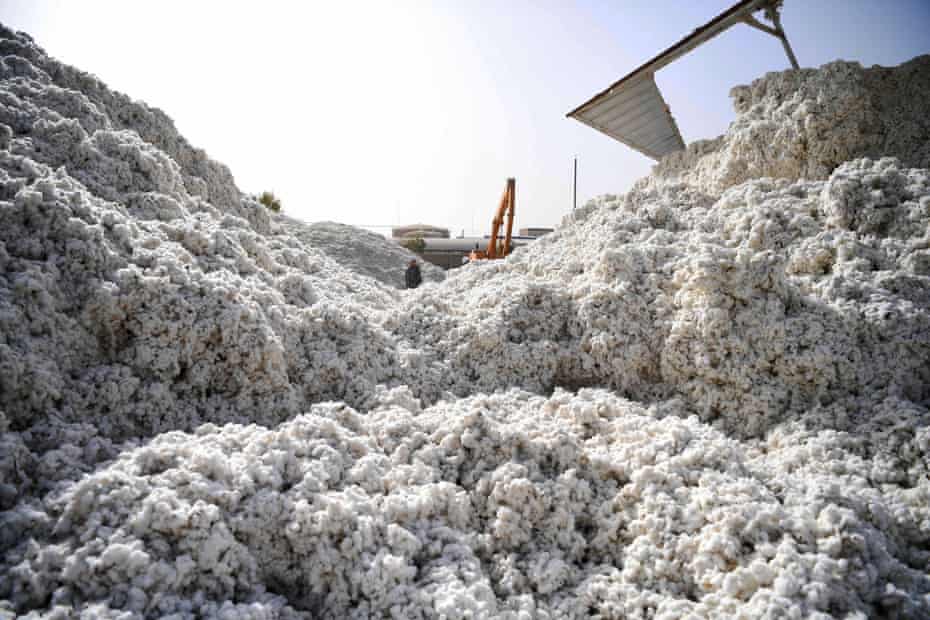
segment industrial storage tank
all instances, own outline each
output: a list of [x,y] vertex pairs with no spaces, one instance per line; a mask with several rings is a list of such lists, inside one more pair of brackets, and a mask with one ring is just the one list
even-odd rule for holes
[[[419,254],[425,260],[433,264],[448,270],[462,266],[471,251],[477,248],[484,248],[488,242],[488,237],[461,237],[448,239],[434,238],[424,238],[425,246]],[[514,236],[511,241],[515,249],[534,240],[533,238]]]

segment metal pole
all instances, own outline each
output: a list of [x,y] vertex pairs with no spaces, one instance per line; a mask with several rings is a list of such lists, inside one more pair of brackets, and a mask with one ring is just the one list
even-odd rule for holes
[[774,24],[785,51],[794,69],[799,69],[799,64],[788,41],[787,37],[781,24],[779,14],[777,10],[772,10],[772,21]]
[[574,158],[573,175],[573,205],[572,210],[575,210],[577,203],[577,157]]

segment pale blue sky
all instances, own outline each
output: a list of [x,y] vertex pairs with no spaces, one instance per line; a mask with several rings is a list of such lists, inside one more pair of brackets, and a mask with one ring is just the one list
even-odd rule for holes
[[[733,0],[433,2],[182,2],[0,0],[0,22],[29,33],[53,56],[99,76],[111,87],[167,111],[187,139],[230,167],[243,191],[275,190],[291,215],[310,221],[328,219],[359,225],[425,222],[467,232],[485,232],[507,176],[517,177],[517,226],[553,226],[571,207],[571,157],[579,157],[579,204],[598,194],[622,192],[651,169],[652,161],[564,114],[731,5]],[[801,67],[818,66],[837,58],[890,66],[930,51],[930,1],[786,0],[782,20]],[[686,141],[720,135],[733,118],[728,89],[789,65],[778,40],[745,26],[736,26],[656,75]]]

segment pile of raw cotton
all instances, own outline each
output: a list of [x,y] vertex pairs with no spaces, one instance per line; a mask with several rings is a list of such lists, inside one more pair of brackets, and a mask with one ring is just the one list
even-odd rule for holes
[[[386,242],[381,235],[350,226],[333,222],[318,222],[308,225],[284,215],[273,218],[272,227],[281,233],[294,235],[302,244],[319,249],[351,271],[371,277],[385,284],[399,288],[405,288],[405,268],[414,255],[398,244]],[[422,260],[418,260],[424,282],[444,280],[445,275],[443,269]]]
[[163,113],[110,91],[93,77],[48,58],[26,35],[0,31],[0,617],[440,618],[928,617],[930,604],[930,178],[926,156],[930,57],[887,70],[844,63],[768,76],[736,92],[737,118],[726,135],[663,162],[627,195],[600,199],[560,230],[498,262],[470,265],[445,280],[403,292],[382,267],[397,249],[351,229],[326,225],[323,233],[277,218],[236,189],[229,171],[187,144]]

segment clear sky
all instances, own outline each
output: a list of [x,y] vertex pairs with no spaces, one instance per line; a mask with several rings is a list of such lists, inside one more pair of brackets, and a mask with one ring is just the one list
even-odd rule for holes
[[[735,0],[627,0],[571,2],[566,0],[354,1],[277,2],[0,0],[0,22],[29,33],[52,56],[101,77],[109,86],[166,111],[189,141],[230,167],[242,191],[271,190],[281,197],[286,212],[305,221],[332,220],[358,225],[426,223],[448,227],[455,233],[485,233],[508,175],[517,177],[517,227],[555,225],[571,208],[571,158],[579,157],[579,204],[598,194],[622,192],[651,169],[651,159],[565,116],[567,112],[730,6]],[[802,67],[817,66],[838,58],[891,66],[930,51],[930,0],[786,0],[781,20]],[[789,65],[778,40],[740,24],[657,74],[657,80],[687,141],[718,136],[733,118],[728,89]]]

